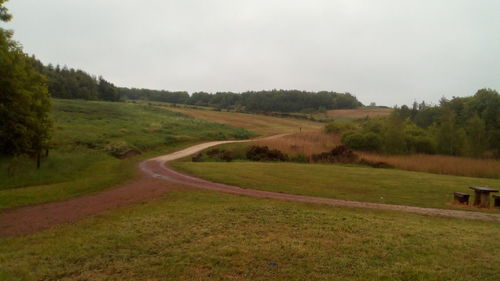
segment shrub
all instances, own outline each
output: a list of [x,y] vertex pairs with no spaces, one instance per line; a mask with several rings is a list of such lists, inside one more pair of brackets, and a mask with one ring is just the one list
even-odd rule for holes
[[312,155],[312,159],[314,162],[318,162],[341,163],[353,163],[357,161],[358,157],[352,150],[347,147],[343,145],[341,145],[333,149],[329,152],[322,153],[320,154],[316,154]]
[[287,155],[276,149],[270,149],[266,146],[255,146],[255,145],[250,147],[246,154],[247,158],[248,159],[254,161],[288,161],[289,159],[288,155]]
[[352,149],[362,150],[367,151],[377,151],[381,148],[382,144],[382,138],[381,136],[371,132],[367,133],[355,132],[350,133],[342,135],[342,143],[346,146]]

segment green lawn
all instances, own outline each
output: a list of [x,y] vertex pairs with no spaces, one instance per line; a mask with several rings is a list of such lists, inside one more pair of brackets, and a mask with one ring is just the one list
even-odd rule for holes
[[0,238],[0,280],[15,280],[427,280],[498,280],[500,256],[499,224],[484,222],[422,216],[394,212],[331,207],[252,198],[200,191],[167,193],[163,199],[116,210],[87,218],[75,224],[57,227],[37,234],[18,238]]
[[472,193],[468,186],[472,185],[485,186],[500,188],[500,179],[473,178],[406,171],[391,169],[380,169],[357,166],[286,163],[238,162],[227,163],[221,162],[208,162],[194,163],[186,161],[179,161],[171,164],[174,168],[193,175],[213,181],[249,188],[287,193],[361,201],[441,208],[454,208],[450,203],[455,191]]
[[[24,157],[0,159],[0,210],[8,208],[59,200],[94,192],[123,182],[134,177],[136,171],[135,166],[139,160],[156,155],[170,152],[199,142],[217,139],[239,139],[254,136],[246,130],[202,120],[198,120],[188,116],[144,104],[119,103],[73,100],[53,100],[52,116],[55,121],[52,141],[54,148],[50,151],[49,158],[43,161],[40,170],[35,169],[35,161]],[[120,160],[110,155],[115,151],[132,148],[146,153],[141,156],[128,160]]]

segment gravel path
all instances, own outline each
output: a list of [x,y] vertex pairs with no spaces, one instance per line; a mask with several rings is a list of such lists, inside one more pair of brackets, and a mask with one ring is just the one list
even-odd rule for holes
[[[496,214],[477,212],[415,207],[409,206],[362,202],[298,195],[248,189],[208,181],[180,173],[170,168],[166,163],[170,161],[191,155],[209,147],[227,143],[242,142],[248,142],[248,139],[243,141],[218,141],[199,144],[180,151],[141,162],[139,166],[143,174],[135,181],[126,185],[94,194],[64,201],[25,207],[10,210],[0,213],[0,236],[10,236],[25,235],[57,225],[76,221],[82,217],[102,212],[111,209],[132,204],[159,196],[173,187],[188,186],[215,191],[261,198],[266,198],[346,207],[378,209],[397,211],[426,215],[450,217],[500,222],[500,214]],[[276,138],[283,135],[269,137]]]

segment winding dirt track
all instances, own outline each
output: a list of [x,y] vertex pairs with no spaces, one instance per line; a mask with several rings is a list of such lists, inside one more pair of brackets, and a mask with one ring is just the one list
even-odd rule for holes
[[[0,213],[0,236],[8,236],[25,235],[57,225],[76,221],[82,217],[102,212],[110,209],[128,205],[158,196],[175,187],[188,186],[209,190],[247,196],[320,204],[335,206],[389,210],[428,215],[500,222],[500,214],[495,214],[466,211],[426,208],[407,206],[351,201],[264,191],[244,188],[211,182],[180,173],[167,166],[167,162],[191,155],[209,147],[227,143],[247,142],[252,140],[245,140],[241,141],[218,141],[199,144],[180,151],[141,162],[139,166],[142,172],[141,177],[132,183],[116,188],[90,195],[69,200],[19,208]],[[283,135],[269,137],[276,138]]]

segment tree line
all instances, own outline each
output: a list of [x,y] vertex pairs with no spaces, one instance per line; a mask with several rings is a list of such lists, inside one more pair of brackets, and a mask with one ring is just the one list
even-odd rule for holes
[[52,97],[56,98],[71,99],[97,100],[110,101],[120,101],[121,97],[115,85],[105,80],[102,76],[96,77],[89,74],[82,70],[64,67],[49,65],[45,66],[38,60],[32,57],[34,67],[41,73],[47,77],[49,91]]
[[34,66],[38,71],[47,77],[48,89],[53,98],[113,101],[119,101],[123,99],[155,101],[189,105],[213,107],[219,109],[254,112],[258,111],[275,112],[312,112],[331,109],[349,109],[356,108],[363,105],[351,93],[339,93],[327,91],[313,92],[293,90],[248,91],[243,93],[225,92],[210,93],[204,92],[196,92],[191,95],[185,91],[171,91],[117,87],[103,78],[93,76],[82,70],[65,67],[49,65],[45,66],[33,56],[31,59]]
[[449,155],[477,157],[489,156],[500,157],[500,96],[496,90],[490,89],[480,89],[473,96],[465,97],[454,97],[450,100],[442,98],[439,105],[431,106],[423,102],[419,104],[415,102],[412,107],[405,106],[396,107],[388,119],[367,119],[354,123],[341,124],[334,122],[327,125],[326,130],[330,132],[342,132],[342,143],[354,149],[382,152],[392,154],[425,153],[432,154],[436,153]]
[[183,91],[175,92],[130,88],[119,88],[120,95],[125,98],[155,101],[201,106],[207,106],[222,109],[241,111],[291,112],[314,111],[332,109],[350,109],[362,106],[355,96],[348,93],[339,93],[326,91],[314,92],[291,90],[248,91],[243,93],[225,92],[218,92],[214,94],[205,92],[196,92],[191,95]]

